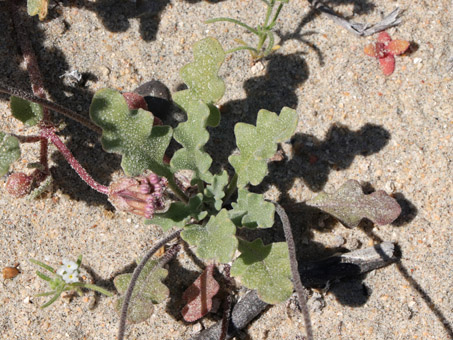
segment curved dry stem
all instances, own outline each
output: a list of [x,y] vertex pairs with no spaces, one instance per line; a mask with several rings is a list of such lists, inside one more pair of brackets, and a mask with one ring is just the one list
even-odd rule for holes
[[102,129],[94,124],[92,121],[71,110],[57,104],[49,101],[43,98],[38,97],[32,94],[5,84],[0,83],[0,92],[12,95],[41,105],[44,107],[59,113],[81,124],[98,133],[98,134],[102,134]]
[[117,340],[123,340],[124,338],[128,307],[132,296],[133,290],[137,282],[138,277],[151,257],[164,245],[171,240],[179,236],[182,230],[183,229],[179,229],[169,234],[163,238],[150,249],[143,258],[134,271],[130,282],[127,290],[125,294],[120,316],[120,321]]
[[276,208],[276,211],[282,221],[283,227],[284,232],[288,247],[289,252],[290,264],[292,275],[294,287],[296,291],[298,297],[299,303],[303,316],[308,340],[313,340],[313,332],[309,313],[307,303],[307,295],[300,278],[300,274],[298,270],[298,264],[296,256],[296,248],[291,229],[291,226],[287,215],[284,209],[277,203],[273,202]]

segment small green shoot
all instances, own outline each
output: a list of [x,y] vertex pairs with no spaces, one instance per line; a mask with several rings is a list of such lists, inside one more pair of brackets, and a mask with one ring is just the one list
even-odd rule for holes
[[52,296],[52,298],[39,307],[44,308],[49,306],[59,298],[63,292],[74,290],[81,296],[83,295],[82,290],[84,288],[96,291],[110,297],[114,295],[102,287],[91,284],[79,282],[79,271],[82,261],[82,255],[80,255],[76,262],[64,259],[63,260],[63,264],[56,270],[52,267],[38,260],[30,259],[31,262],[51,273],[52,278],[40,271],[36,271],[37,276],[48,283],[50,291],[38,294],[35,296]]

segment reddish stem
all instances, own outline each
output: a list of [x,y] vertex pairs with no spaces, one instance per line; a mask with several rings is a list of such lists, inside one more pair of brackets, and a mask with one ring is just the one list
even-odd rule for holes
[[43,128],[41,134],[44,137],[49,139],[58,149],[62,154],[66,160],[77,173],[81,178],[84,181],[92,188],[100,193],[108,195],[109,191],[109,188],[100,184],[94,180],[72,154],[66,146],[55,133],[53,128]]
[[[99,192],[108,195],[109,189],[94,180],[74,157],[70,151],[55,133],[55,129],[50,119],[50,112],[48,108],[43,105],[43,118],[40,124],[40,137],[35,140],[40,142],[40,162],[43,166],[43,170],[37,170],[43,175],[42,180],[49,174],[48,159],[48,140],[50,140],[58,149],[71,166],[77,173],[90,187]],[[8,3],[9,10],[15,27],[17,38],[27,69],[32,87],[33,94],[38,97],[45,99],[47,98],[38,62],[28,35],[27,28],[22,19],[20,11],[16,2],[11,0]]]
[[[29,75],[33,93],[37,96],[46,99],[46,94],[44,88],[41,74],[39,69],[39,65],[35,55],[27,32],[27,28],[22,19],[20,11],[16,2],[14,1],[8,1],[9,9],[14,25],[18,41],[26,66]],[[44,169],[45,174],[49,171],[48,166],[48,141],[45,139],[40,139],[40,161]],[[48,109],[44,107],[43,110],[43,118],[41,124],[46,125],[50,124],[50,113]]]

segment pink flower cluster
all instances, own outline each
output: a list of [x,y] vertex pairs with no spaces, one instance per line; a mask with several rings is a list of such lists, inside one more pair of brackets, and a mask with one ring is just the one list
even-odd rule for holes
[[167,185],[167,180],[152,173],[147,175],[142,175],[134,178],[124,177],[112,183],[109,188],[109,194],[108,196],[111,203],[119,210],[133,213],[137,215],[143,216],[149,219],[153,217],[155,211],[158,210],[163,209],[164,205],[163,198],[163,193]]

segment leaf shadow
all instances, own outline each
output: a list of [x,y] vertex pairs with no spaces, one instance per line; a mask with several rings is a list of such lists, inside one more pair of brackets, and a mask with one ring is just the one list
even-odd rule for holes
[[261,184],[254,189],[259,192],[263,192],[271,185],[275,185],[282,194],[280,201],[284,204],[292,203],[287,194],[296,179],[300,177],[311,191],[318,192],[323,189],[328,179],[330,172],[344,170],[350,167],[356,157],[360,155],[365,157],[380,151],[386,146],[391,136],[387,130],[380,126],[367,123],[357,131],[352,131],[347,126],[336,123],[331,126],[322,141],[311,135],[300,133],[294,135],[290,142],[292,149],[292,155],[269,163],[269,171],[272,176],[267,176]]

